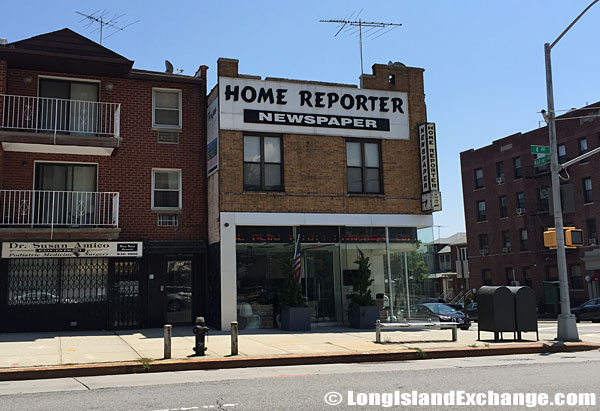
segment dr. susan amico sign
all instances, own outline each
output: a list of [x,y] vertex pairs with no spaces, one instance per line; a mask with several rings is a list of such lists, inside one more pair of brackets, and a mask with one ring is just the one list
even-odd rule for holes
[[310,83],[247,79],[219,77],[220,128],[232,130],[283,133],[327,135],[369,138],[409,140],[409,136],[407,92],[394,92],[322,85]]

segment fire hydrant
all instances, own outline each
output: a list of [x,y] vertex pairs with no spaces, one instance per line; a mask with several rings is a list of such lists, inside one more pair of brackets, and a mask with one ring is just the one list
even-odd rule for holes
[[193,349],[198,356],[204,356],[207,349],[205,341],[208,333],[209,328],[205,326],[205,322],[204,317],[196,317],[195,324],[193,328],[193,332],[195,335],[195,345]]

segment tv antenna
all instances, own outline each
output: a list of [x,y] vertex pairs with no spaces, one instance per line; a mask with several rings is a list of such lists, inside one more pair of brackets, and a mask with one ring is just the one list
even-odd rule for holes
[[350,20],[356,12],[356,10],[346,19],[340,19],[320,20],[320,22],[327,23],[334,23],[339,24],[339,28],[333,37],[337,37],[342,32],[352,35],[358,35],[359,39],[359,43],[361,66],[361,74],[364,74],[363,67],[363,55],[362,51],[363,47],[363,34],[365,34],[367,38],[374,40],[388,33],[398,27],[403,25],[396,23],[372,22],[363,21],[359,17],[363,10],[362,8],[356,15],[353,20]]
[[76,10],[76,14],[83,16],[83,19],[79,21],[82,22],[88,20],[88,22],[85,27],[88,28],[97,23],[100,25],[94,29],[91,33],[99,31],[99,44],[102,45],[103,37],[103,30],[105,26],[115,29],[116,30],[105,38],[107,38],[128,27],[140,21],[140,20],[130,23],[122,27],[118,26],[119,22],[119,19],[125,16],[125,14],[119,15],[113,14],[113,16],[109,18],[110,10],[98,10],[91,14],[87,14],[77,11]]

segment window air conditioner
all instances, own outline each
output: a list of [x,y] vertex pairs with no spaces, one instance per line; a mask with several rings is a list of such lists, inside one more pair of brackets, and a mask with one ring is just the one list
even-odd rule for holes
[[502,176],[500,177],[498,177],[496,178],[497,184],[503,184],[505,182],[505,178]]
[[517,208],[516,210],[516,214],[519,215],[523,215],[525,213],[525,209],[523,208]]
[[488,254],[488,248],[483,248],[479,250],[479,252],[481,255],[485,255]]
[[595,238],[590,238],[589,241],[589,245],[596,245],[597,243],[597,239]]
[[503,247],[502,251],[503,253],[507,253],[510,252],[510,248],[508,247]]

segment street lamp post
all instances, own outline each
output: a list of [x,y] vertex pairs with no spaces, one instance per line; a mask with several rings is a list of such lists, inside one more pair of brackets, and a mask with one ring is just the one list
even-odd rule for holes
[[551,177],[556,239],[557,263],[559,280],[561,312],[558,317],[557,335],[556,340],[563,341],[579,341],[578,331],[576,325],[576,319],[570,310],[570,299],[568,285],[566,261],[563,224],[559,177],[560,166],[558,160],[553,90],[551,66],[551,50],[557,43],[567,32],[582,16],[585,12],[600,0],[593,0],[561,34],[552,44],[548,43],[544,44],[545,56],[546,80],[548,109],[547,118],[549,133],[549,142],[551,154]]

